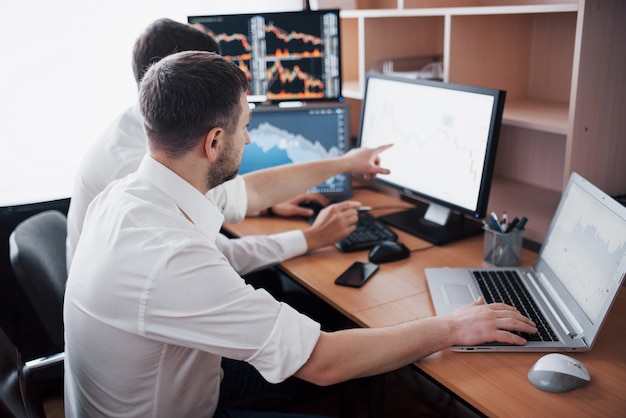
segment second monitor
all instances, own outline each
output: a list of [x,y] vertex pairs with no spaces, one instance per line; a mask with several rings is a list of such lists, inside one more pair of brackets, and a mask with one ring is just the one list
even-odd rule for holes
[[[330,158],[342,155],[347,151],[349,136],[349,108],[347,104],[331,103],[323,103],[296,107],[261,106],[254,109],[248,127],[251,143],[246,145],[239,173],[243,174],[255,170],[297,162],[304,162]],[[349,174],[339,174],[314,187],[311,191],[325,194],[330,200],[340,200],[351,196],[350,178]]]
[[372,148],[391,142],[395,145],[381,154],[381,165],[391,170],[390,175],[379,175],[376,181],[396,189],[406,196],[417,198],[428,203],[424,206],[417,201],[414,209],[383,216],[381,220],[435,244],[445,244],[482,232],[482,223],[471,220],[485,217],[487,208],[506,93],[500,90],[426,80],[404,78],[373,73],[368,75],[362,109],[359,145]]

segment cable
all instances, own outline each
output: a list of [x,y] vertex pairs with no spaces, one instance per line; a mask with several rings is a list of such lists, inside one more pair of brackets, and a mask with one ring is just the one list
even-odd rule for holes
[[436,245],[434,244],[433,244],[420,248],[410,250],[411,253],[415,252],[419,252],[423,251],[436,247]]

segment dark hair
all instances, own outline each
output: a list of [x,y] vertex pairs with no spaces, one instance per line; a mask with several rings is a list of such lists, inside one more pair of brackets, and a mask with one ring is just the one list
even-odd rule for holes
[[237,65],[214,53],[198,51],[185,51],[168,56],[149,68],[140,84],[139,99],[140,107],[144,120],[144,125],[151,147],[161,150],[174,157],[180,156],[195,147],[199,138],[215,127],[220,127],[232,133],[241,117],[241,96],[249,90],[249,82],[245,74]]
[[154,63],[171,54],[178,52],[191,50],[206,51],[220,53],[220,47],[218,42],[213,36],[206,32],[188,24],[178,22],[165,18],[157,20],[150,25],[145,30],[136,41],[133,50],[133,72],[138,85],[148,68]]

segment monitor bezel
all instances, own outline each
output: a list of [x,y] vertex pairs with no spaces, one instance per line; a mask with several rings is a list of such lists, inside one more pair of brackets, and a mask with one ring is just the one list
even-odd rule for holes
[[[187,17],[188,23],[193,24],[200,24],[205,25],[200,20],[211,19],[226,19],[230,18],[243,19],[248,19],[257,16],[261,16],[267,19],[276,18],[301,18],[316,17],[319,21],[323,15],[330,13],[334,14],[337,18],[337,37],[338,41],[336,46],[337,50],[338,90],[337,96],[327,96],[316,98],[286,98],[276,99],[272,98],[268,95],[262,96],[256,95],[249,101],[253,103],[276,104],[284,102],[338,102],[343,103],[345,99],[342,94],[342,65],[341,42],[341,21],[339,9],[320,9],[316,10],[308,9],[303,10],[278,12],[268,12],[233,14],[197,15],[191,15]],[[260,98],[264,96],[264,101]]]

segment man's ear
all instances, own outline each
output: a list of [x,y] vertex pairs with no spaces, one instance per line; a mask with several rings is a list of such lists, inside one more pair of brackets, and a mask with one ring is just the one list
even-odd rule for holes
[[222,128],[216,127],[209,131],[206,135],[204,139],[204,152],[210,163],[212,163],[218,159],[223,147],[224,136],[224,132]]

